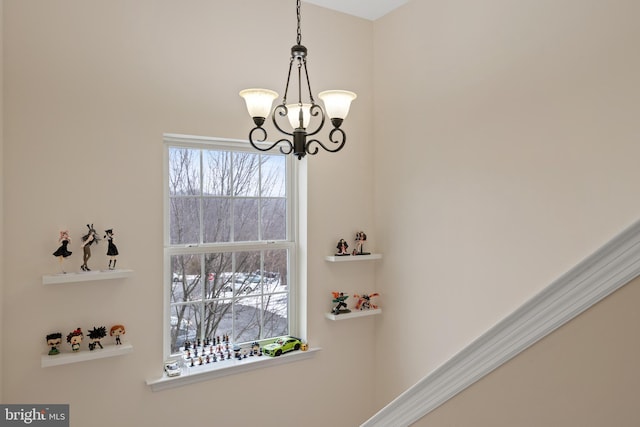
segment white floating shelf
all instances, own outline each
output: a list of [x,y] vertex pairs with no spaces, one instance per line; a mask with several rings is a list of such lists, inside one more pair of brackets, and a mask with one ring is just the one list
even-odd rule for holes
[[350,319],[358,317],[363,317],[380,314],[383,310],[379,309],[359,310],[354,310],[349,313],[336,314],[330,313],[325,313],[325,317],[331,320],[337,321],[338,320],[343,320]]
[[331,262],[346,262],[367,261],[380,259],[382,258],[382,254],[373,253],[369,255],[359,255],[337,256],[326,256],[324,260]]
[[84,349],[77,352],[66,352],[55,355],[41,355],[41,364],[42,368],[69,364],[98,359],[118,356],[130,353],[133,351],[133,346],[127,342],[121,345],[104,345],[104,349],[98,349],[91,351]]
[[61,273],[53,275],[46,275],[42,277],[43,284],[55,284],[79,282],[103,280],[127,278],[131,276],[134,270],[122,269],[117,269],[115,270],[107,270],[97,271],[79,272]]

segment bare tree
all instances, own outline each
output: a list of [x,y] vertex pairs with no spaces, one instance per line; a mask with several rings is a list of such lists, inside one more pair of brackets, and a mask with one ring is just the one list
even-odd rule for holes
[[[286,238],[286,192],[283,162],[270,156],[247,153],[174,147],[169,152],[170,233],[172,244],[201,244]],[[256,340],[273,334],[282,335],[288,330],[288,312],[287,261],[286,250],[274,251],[212,252],[172,256],[171,317],[171,350],[176,351],[185,340],[195,338],[209,338],[234,331],[234,339]],[[271,294],[275,282],[280,286],[279,296]]]

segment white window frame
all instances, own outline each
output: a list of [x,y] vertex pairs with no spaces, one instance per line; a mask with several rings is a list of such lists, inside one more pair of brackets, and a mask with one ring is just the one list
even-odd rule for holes
[[[286,156],[287,184],[287,241],[270,242],[270,241],[242,243],[215,243],[196,245],[171,245],[170,234],[170,224],[168,215],[170,202],[169,185],[169,147],[180,147],[200,149],[209,147],[224,150],[249,152],[256,153],[256,150],[249,146],[248,141],[198,136],[174,134],[163,134],[163,177],[164,199],[163,211],[164,225],[164,264],[163,287],[164,296],[163,313],[163,358],[167,359],[176,355],[171,353],[171,341],[170,318],[171,314],[170,289],[172,279],[171,264],[171,255],[189,254],[200,253],[221,252],[244,250],[258,250],[281,249],[285,248],[289,250],[288,282],[289,288],[288,314],[289,330],[290,335],[301,336],[300,307],[300,287],[298,273],[298,226],[298,210],[297,165],[294,161],[294,156]],[[277,152],[267,154],[279,154]]]

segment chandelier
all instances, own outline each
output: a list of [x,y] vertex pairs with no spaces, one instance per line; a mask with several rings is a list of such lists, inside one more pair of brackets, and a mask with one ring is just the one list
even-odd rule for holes
[[[292,139],[285,137],[268,146],[257,144],[265,141],[267,137],[267,131],[262,127],[270,113],[273,101],[279,96],[274,90],[253,88],[242,90],[239,94],[245,100],[248,111],[256,126],[250,131],[249,142],[255,149],[267,152],[279,144],[282,154],[293,154],[301,159],[307,154],[313,155],[317,154],[319,150],[315,143],[328,152],[337,152],[344,147],[346,140],[346,134],[340,127],[348,113],[351,102],[356,98],[356,93],[344,90],[330,90],[321,92],[317,94],[324,104],[324,109],[315,102],[311,89],[307,68],[307,48],[301,44],[301,0],[297,0],[296,12],[297,16],[297,34],[296,43],[291,49],[291,55],[288,74],[282,103],[276,106],[272,115],[273,124],[278,131]],[[296,64],[298,81],[297,87],[298,103],[287,104],[287,97],[294,63]],[[317,134],[323,127],[327,116],[330,120],[333,126],[329,134],[329,140],[332,145],[328,146],[315,138],[307,139]],[[305,87],[308,91],[308,102],[303,102],[302,92],[303,88],[302,72],[304,69]],[[292,131],[285,130],[277,121],[278,116],[286,123],[284,116],[289,120],[286,128],[291,127]],[[312,130],[308,130],[312,117],[319,117],[319,124]]]

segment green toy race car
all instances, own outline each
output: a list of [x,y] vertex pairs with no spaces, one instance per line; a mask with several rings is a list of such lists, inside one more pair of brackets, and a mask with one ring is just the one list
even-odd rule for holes
[[262,349],[264,354],[275,357],[287,352],[301,349],[302,341],[298,338],[290,336],[279,337],[275,342],[265,345]]

